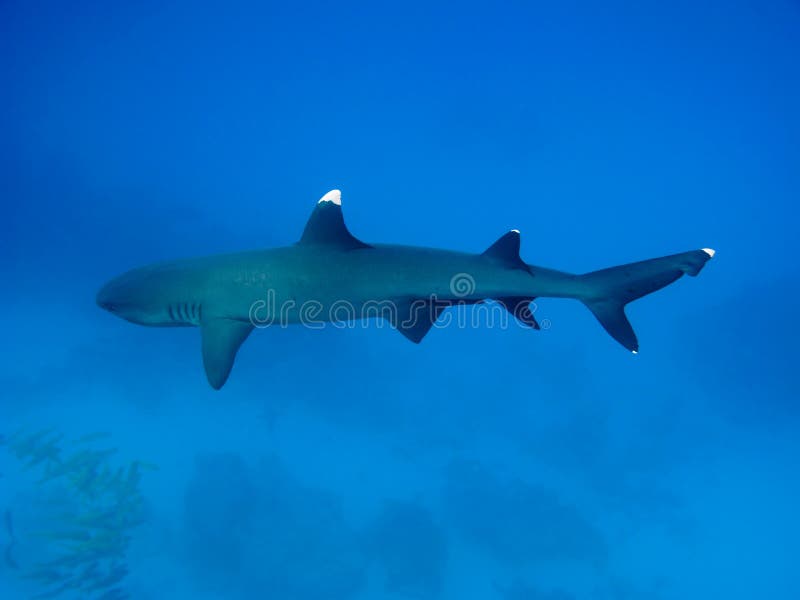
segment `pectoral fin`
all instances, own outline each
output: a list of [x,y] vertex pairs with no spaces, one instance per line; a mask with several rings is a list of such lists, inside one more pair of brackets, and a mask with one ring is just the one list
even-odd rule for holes
[[201,324],[203,361],[208,381],[213,388],[218,390],[223,386],[228,377],[234,362],[236,354],[240,346],[254,328],[251,323],[225,319],[212,319]]

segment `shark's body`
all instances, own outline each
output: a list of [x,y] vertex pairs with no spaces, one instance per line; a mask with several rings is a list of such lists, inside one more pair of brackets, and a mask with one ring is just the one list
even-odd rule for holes
[[526,325],[539,328],[528,306],[536,297],[564,297],[582,300],[614,338],[634,353],[639,345],[623,310],[626,303],[665,286],[685,274],[696,275],[713,253],[710,249],[696,250],[577,276],[524,263],[519,256],[520,236],[516,229],[507,233],[481,255],[417,247],[363,243],[351,235],[344,224],[339,191],[331,191],[320,200],[299,242],[293,246],[162,263],[133,270],[107,283],[97,295],[97,304],[134,323],[155,326],[194,326],[201,327],[204,365],[210,384],[217,390],[225,383],[240,345],[254,328],[271,324],[310,323],[384,317],[412,341],[419,343],[444,308],[456,304],[473,304],[494,298]]

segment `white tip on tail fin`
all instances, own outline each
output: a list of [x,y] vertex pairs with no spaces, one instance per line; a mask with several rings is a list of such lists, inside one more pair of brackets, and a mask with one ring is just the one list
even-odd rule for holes
[[703,248],[702,251],[706,253],[709,257],[713,258],[715,254],[715,250],[710,248]]
[[336,205],[341,206],[341,190],[335,189],[326,193],[317,203],[331,202]]

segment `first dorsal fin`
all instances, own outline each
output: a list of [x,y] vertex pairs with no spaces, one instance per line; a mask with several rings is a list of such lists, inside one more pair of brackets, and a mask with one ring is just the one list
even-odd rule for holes
[[299,242],[302,245],[321,245],[345,249],[369,248],[370,246],[355,238],[348,230],[345,224],[341,207],[341,192],[337,190],[331,190],[320,199],[309,219]]
[[482,254],[484,256],[503,264],[510,268],[521,269],[530,272],[530,267],[520,258],[520,234],[519,230],[514,229],[503,235]]

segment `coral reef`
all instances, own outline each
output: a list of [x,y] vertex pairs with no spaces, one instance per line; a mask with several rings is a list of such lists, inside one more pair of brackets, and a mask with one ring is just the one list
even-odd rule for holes
[[[122,586],[127,573],[126,554],[133,529],[144,521],[143,500],[139,487],[143,469],[155,468],[146,462],[134,461],[122,466],[115,466],[111,460],[117,449],[94,447],[109,435],[100,433],[86,435],[70,443],[64,441],[64,436],[51,428],[32,433],[18,431],[7,439],[8,451],[20,461],[23,473],[31,475],[36,496],[48,498],[47,508],[34,516],[32,530],[18,535],[36,542],[40,558],[30,566],[23,564],[19,567],[20,575],[44,589],[33,597],[40,599],[53,598],[66,594],[99,600],[122,600],[128,596]],[[6,526],[14,541],[11,512],[7,512]]]
[[198,455],[195,470],[185,493],[187,557],[196,581],[202,581],[203,587],[225,598],[251,598],[255,589],[264,597],[291,598],[295,600],[317,599],[342,600],[353,598],[362,588],[364,576],[364,559],[357,544],[356,535],[345,520],[338,497],[324,490],[308,487],[296,479],[279,458],[270,455],[255,466],[248,465],[240,455],[231,453]]
[[505,587],[495,584],[495,587],[503,600],[575,600],[574,596],[562,590],[558,589],[547,591],[526,584],[519,580],[514,580],[511,585]]
[[517,566],[533,564],[544,561],[585,561],[598,564],[605,560],[607,545],[601,533],[575,506],[567,503],[552,490],[517,479],[505,481],[481,463],[461,460],[454,461],[447,467],[444,494],[445,507],[451,521],[463,535],[498,559]]
[[366,536],[368,553],[380,563],[385,573],[385,587],[387,592],[413,598],[434,598],[439,596],[442,590],[447,558],[447,544],[445,534],[425,507],[413,503],[388,501],[379,515],[369,528]]

